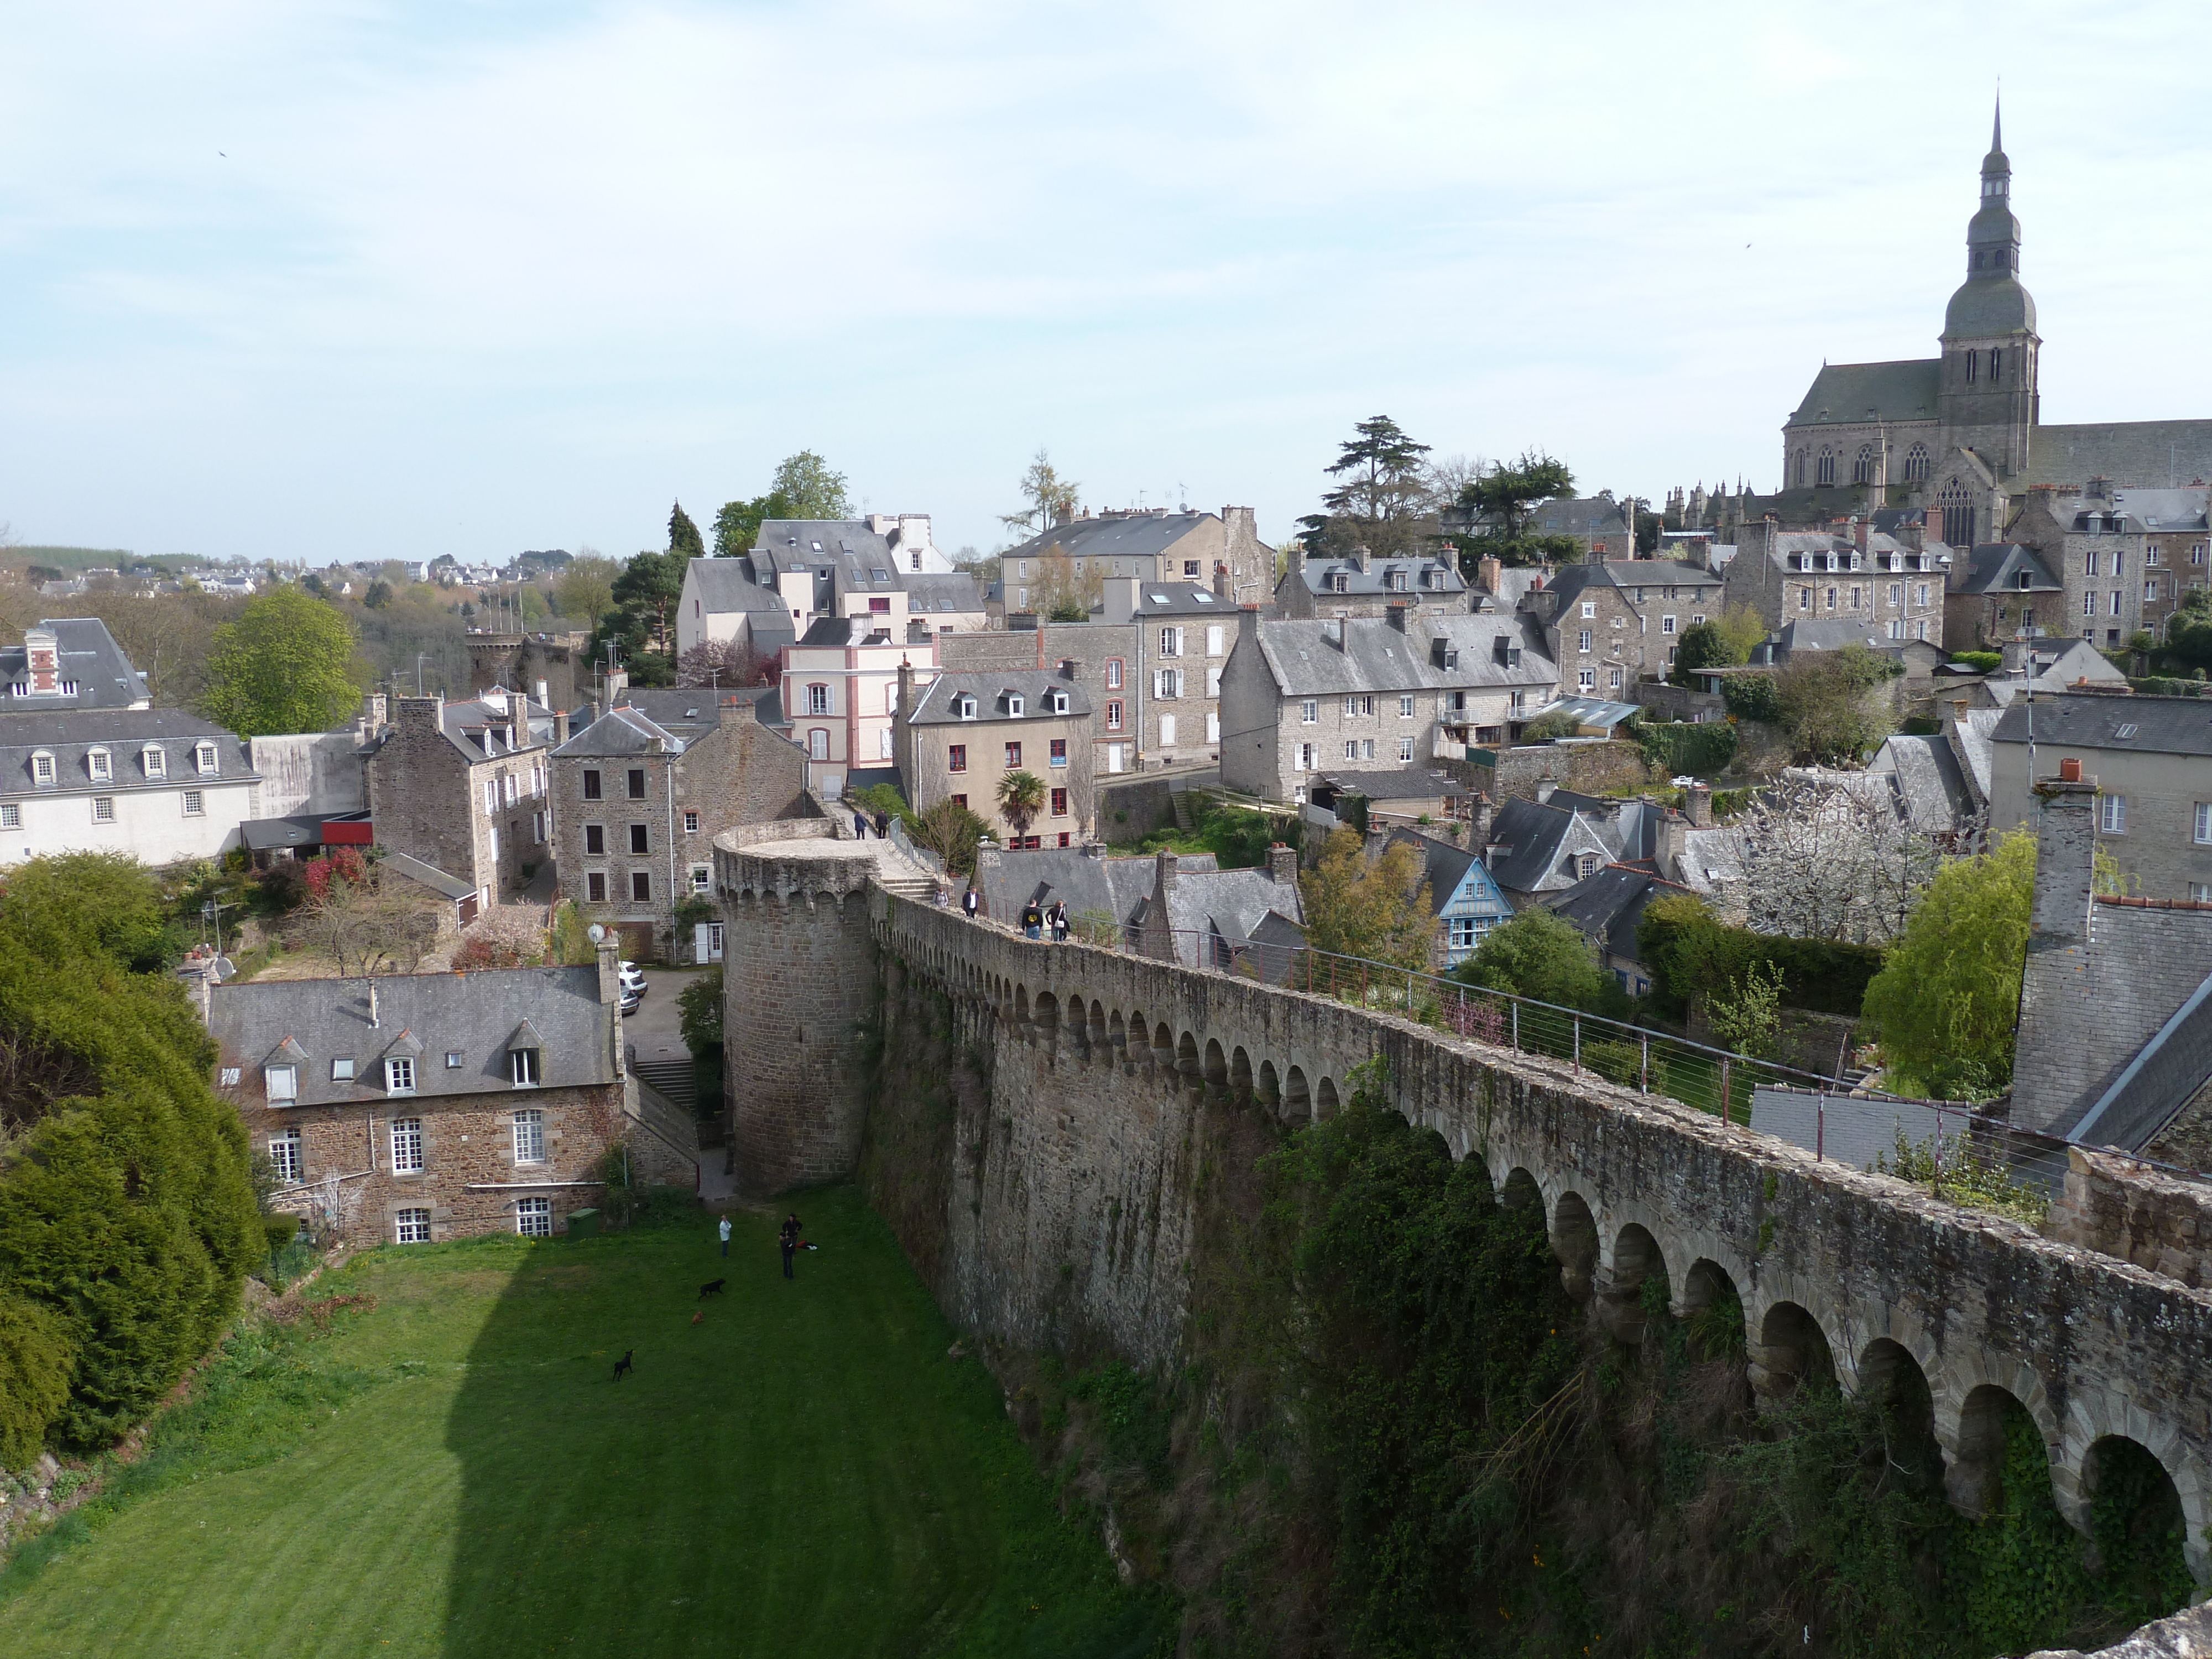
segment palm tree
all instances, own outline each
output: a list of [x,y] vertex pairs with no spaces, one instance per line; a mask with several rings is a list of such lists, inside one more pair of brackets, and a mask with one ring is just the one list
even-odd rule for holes
[[1042,780],[1027,770],[1018,769],[1005,774],[998,787],[996,800],[1000,814],[1011,827],[1017,841],[1026,835],[1030,823],[1044,806],[1045,787]]

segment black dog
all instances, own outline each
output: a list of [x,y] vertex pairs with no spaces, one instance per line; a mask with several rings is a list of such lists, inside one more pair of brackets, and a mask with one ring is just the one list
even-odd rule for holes
[[723,1278],[702,1285],[699,1294],[702,1299],[710,1295],[720,1294],[723,1292],[726,1281]]
[[633,1358],[634,1350],[627,1350],[625,1353],[615,1366],[612,1381],[619,1382],[623,1374],[634,1369]]

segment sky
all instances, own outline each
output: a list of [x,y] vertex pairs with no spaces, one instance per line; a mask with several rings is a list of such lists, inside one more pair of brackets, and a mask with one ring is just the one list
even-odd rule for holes
[[2212,417],[2212,125],[2201,118],[2212,9],[2199,3],[1916,5],[1266,3],[822,0],[806,5],[269,0],[0,0],[0,518],[21,542],[309,562],[661,546],[675,500],[702,524],[801,447],[827,456],[865,510],[931,513],[941,547],[1001,545],[1022,471],[1042,447],[1091,507],[1253,505],[1267,540],[1291,533],[1355,421],[1386,413],[1441,457],[1557,453],[1585,487],[1659,497],[1678,483],[1778,484],[1781,423],[1821,363],[1934,356],[2002,77],[2026,281],[2039,308],[2046,420]]

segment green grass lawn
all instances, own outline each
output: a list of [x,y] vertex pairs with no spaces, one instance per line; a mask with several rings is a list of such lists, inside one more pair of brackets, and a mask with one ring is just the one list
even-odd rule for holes
[[[1173,1623],[1160,1603],[1122,1590],[1093,1535],[1061,1520],[978,1361],[948,1359],[951,1332],[881,1223],[848,1188],[799,1202],[818,1251],[800,1255],[796,1282],[782,1281],[769,1218],[741,1215],[726,1265],[703,1216],[696,1226],[543,1243],[507,1237],[373,1251],[318,1283],[311,1295],[372,1293],[374,1310],[339,1315],[328,1334],[251,1329],[234,1341],[193,1402],[166,1420],[148,1460],[0,1575],[0,1650],[13,1656],[600,1656],[611,1659],[665,1656],[1147,1655]],[[726,1273],[728,1292],[702,1303],[698,1285]],[[623,1350],[636,1350],[635,1375],[609,1381]]]

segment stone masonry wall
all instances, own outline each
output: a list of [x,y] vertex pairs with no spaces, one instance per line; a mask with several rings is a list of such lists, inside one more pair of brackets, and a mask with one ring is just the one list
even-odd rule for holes
[[[395,699],[392,729],[366,762],[363,781],[378,842],[386,849],[417,858],[448,874],[491,890],[493,901],[523,884],[520,866],[550,856],[550,842],[537,844],[532,823],[539,812],[550,812],[550,799],[533,798],[535,768],[547,757],[544,745],[475,761],[437,727],[441,697]],[[488,814],[483,797],[487,779],[501,789],[497,811]],[[514,778],[514,805],[507,804],[506,779]]]
[[2045,1236],[2133,1263],[2195,1287],[2212,1283],[2212,1185],[2163,1176],[2126,1160],[2074,1147],[2069,1149],[2069,1168],[2061,1197],[2054,1203],[2044,1229]]

